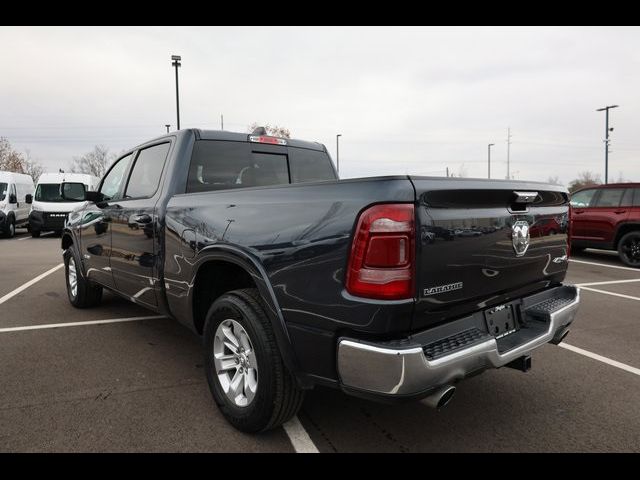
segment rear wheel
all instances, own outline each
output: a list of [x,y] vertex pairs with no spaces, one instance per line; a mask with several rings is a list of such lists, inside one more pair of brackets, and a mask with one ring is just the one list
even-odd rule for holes
[[259,432],[277,427],[294,416],[302,404],[304,393],[297,385],[294,378],[283,363],[270,322],[257,289],[244,289],[230,292],[217,299],[211,307],[207,315],[204,332],[205,361],[207,378],[212,395],[225,418],[236,428],[245,432]]
[[618,254],[623,263],[631,267],[640,268],[640,231],[634,231],[626,234],[621,238],[618,247]]
[[68,297],[71,304],[77,308],[87,308],[95,306],[99,304],[102,298],[102,294],[103,290],[101,286],[92,284],[82,273],[70,247],[64,253],[65,274]]

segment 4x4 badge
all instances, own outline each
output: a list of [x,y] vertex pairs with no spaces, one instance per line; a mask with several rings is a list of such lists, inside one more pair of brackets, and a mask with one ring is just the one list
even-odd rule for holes
[[530,241],[529,224],[525,221],[516,221],[512,226],[512,241],[514,250],[517,256],[521,256],[525,254],[528,248]]

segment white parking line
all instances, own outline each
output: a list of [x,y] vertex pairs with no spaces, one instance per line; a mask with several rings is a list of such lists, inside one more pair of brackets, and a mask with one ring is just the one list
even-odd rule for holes
[[593,359],[615,367],[640,376],[640,369],[611,359],[571,345],[564,343],[560,343],[558,346]]
[[589,287],[581,287],[580,286],[581,290],[585,290],[599,293],[618,297],[633,300],[640,301],[640,297],[636,297],[607,291],[597,289]]
[[23,291],[32,285],[36,283],[52,273],[63,267],[65,263],[61,263],[26,283],[9,293],[0,298],[0,304],[2,304]]
[[146,320],[151,320],[168,318],[164,316],[146,316],[144,317],[134,317],[115,319],[110,319],[78,322],[58,323],[50,324],[14,327],[0,328],[0,333],[7,333],[11,332],[33,330],[59,328],[103,324],[127,322]]
[[297,453],[319,453],[319,451],[311,439],[309,435],[300,422],[297,416],[296,416],[283,425],[285,431],[289,438],[292,445]]
[[625,283],[640,282],[640,278],[636,279],[618,280],[609,281],[597,282],[592,282],[577,284],[574,285],[578,287],[592,286],[605,285],[620,284]]
[[[33,238],[30,234],[24,237],[16,239],[18,240],[24,240]],[[55,232],[47,232],[49,233],[42,234],[40,238],[48,236],[53,234]]]
[[599,263],[573,259],[570,258],[569,261],[572,262],[591,265],[611,268],[618,269],[633,271],[637,273],[640,273],[640,269],[636,268],[618,266],[614,265]]

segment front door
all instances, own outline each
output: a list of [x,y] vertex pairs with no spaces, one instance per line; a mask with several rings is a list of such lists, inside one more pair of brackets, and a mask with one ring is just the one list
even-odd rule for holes
[[160,248],[158,244],[156,205],[160,195],[159,186],[170,143],[162,143],[138,150],[129,175],[123,197],[110,205],[111,230],[112,234],[110,263],[116,288],[120,292],[125,294],[135,301],[150,307],[157,306],[156,290],[160,267],[157,263]]
[[620,206],[625,190],[624,188],[601,188],[599,193],[595,198],[595,204],[586,209],[586,211],[582,217],[586,238],[591,241],[605,244],[609,244],[613,243],[615,233],[617,225],[628,217],[629,207]]
[[114,205],[120,200],[133,155],[132,152],[116,161],[105,176],[100,188],[105,200],[101,206],[90,202],[82,212],[83,217],[78,226],[80,232],[83,260],[85,264],[88,278],[104,286],[113,287],[114,283],[110,262],[112,235],[112,230],[111,226],[114,215],[117,215],[117,209]]

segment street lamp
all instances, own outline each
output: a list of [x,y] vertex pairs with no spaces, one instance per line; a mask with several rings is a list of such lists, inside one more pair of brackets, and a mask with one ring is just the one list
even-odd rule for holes
[[339,175],[339,137],[343,136],[341,134],[337,134],[336,137],[336,153],[337,171]]
[[488,144],[488,179],[490,179],[490,164],[491,146],[493,146],[496,144]]
[[609,183],[608,182],[608,164],[609,142],[609,132],[614,130],[609,128],[609,109],[617,108],[619,105],[612,105],[608,106],[595,110],[598,111],[606,111],[606,127],[605,150],[605,184]]
[[181,65],[181,56],[173,55],[171,56],[172,64],[175,68],[176,90],[176,96],[177,118],[177,130],[180,130],[180,123],[179,100],[178,76],[178,69]]
[[166,130],[168,134],[169,132],[170,124],[165,124]]

